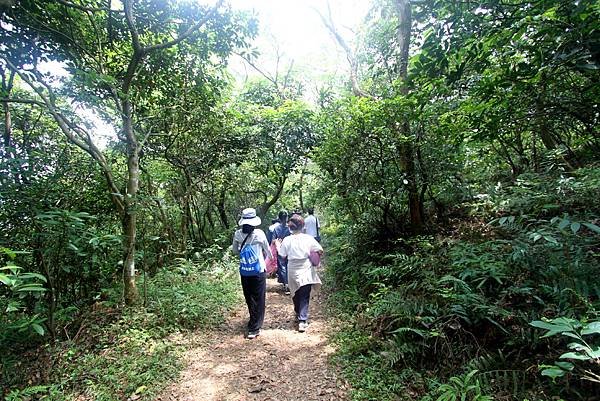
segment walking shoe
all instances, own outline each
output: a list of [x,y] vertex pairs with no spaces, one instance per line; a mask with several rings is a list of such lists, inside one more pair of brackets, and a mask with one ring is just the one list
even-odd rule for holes
[[290,295],[291,293],[288,285],[285,285],[284,287],[284,291],[285,295]]
[[304,332],[306,331],[308,327],[308,323],[305,321],[300,321],[298,325],[298,331],[300,332]]
[[257,331],[249,331],[247,337],[249,339],[253,339],[259,336],[260,334],[260,330],[255,330]]

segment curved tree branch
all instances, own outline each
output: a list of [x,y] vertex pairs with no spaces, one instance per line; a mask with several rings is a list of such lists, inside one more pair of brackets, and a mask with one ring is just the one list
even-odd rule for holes
[[[50,86],[44,82],[39,80],[39,75],[37,82],[43,85],[48,92],[47,96],[42,89],[33,82],[29,75],[21,71],[8,59],[4,59],[10,69],[16,73],[39,97],[42,101],[26,101],[22,100],[21,103],[28,103],[43,106],[52,116],[63,133],[71,143],[78,147],[90,155],[93,159],[97,161],[107,181],[111,193],[111,197],[121,214],[124,210],[124,205],[122,200],[122,196],[116,184],[110,167],[103,154],[95,145],[91,139],[89,132],[69,119],[56,105],[55,100],[55,96]],[[5,100],[10,102],[10,99]]]
[[356,96],[363,97],[372,97],[360,87],[358,79],[358,61],[354,51],[350,47],[343,37],[336,28],[333,19],[330,5],[327,1],[328,13],[328,17],[324,16],[319,10],[315,9],[321,18],[322,22],[332,35],[337,43],[344,51],[350,66],[350,78],[353,92]]

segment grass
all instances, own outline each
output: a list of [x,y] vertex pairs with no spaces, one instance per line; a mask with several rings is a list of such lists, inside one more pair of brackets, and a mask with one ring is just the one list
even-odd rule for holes
[[[202,335],[196,330],[214,327],[224,321],[228,311],[240,302],[239,287],[236,272],[226,260],[213,266],[180,263],[162,271],[147,281],[147,306],[121,309],[118,305],[118,288],[111,292],[116,297],[94,305],[87,311],[76,336],[69,340],[45,347],[32,356],[31,360],[46,360],[47,370],[37,382],[30,378],[22,377],[5,393],[7,401],[23,401],[33,399],[53,401],[83,399],[102,401],[125,399],[141,401],[154,399],[170,383],[177,377],[182,367],[180,357],[186,346]],[[3,369],[16,368],[16,359],[5,358]],[[32,373],[35,369],[20,364],[21,371]]]

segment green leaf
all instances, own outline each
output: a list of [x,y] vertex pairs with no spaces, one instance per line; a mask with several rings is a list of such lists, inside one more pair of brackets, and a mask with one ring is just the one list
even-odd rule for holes
[[529,324],[534,327],[544,329],[550,332],[543,336],[544,337],[551,336],[560,333],[568,332],[572,332],[575,328],[570,324],[561,322],[555,323],[559,319],[555,319],[553,322],[535,321],[530,322]]
[[20,303],[15,301],[11,301],[8,305],[6,309],[7,314],[8,313],[13,312],[20,310],[21,306],[21,304]]
[[600,347],[597,347],[593,349],[586,348],[585,351],[592,359],[600,359]]
[[585,326],[583,330],[581,331],[581,335],[600,334],[600,321],[596,321],[598,322],[592,322]]
[[565,229],[570,223],[571,222],[567,219],[564,219],[559,223],[558,228],[561,230]]
[[45,332],[44,328],[41,325],[37,323],[33,323],[31,326],[35,332],[42,336],[43,336]]
[[43,276],[43,275],[36,273],[25,273],[18,276],[22,279],[36,278],[44,282],[45,283],[47,282],[46,277]]
[[594,224],[590,223],[583,223],[583,225],[592,231],[598,234],[600,234],[600,227]]
[[38,285],[27,285],[17,289],[17,292],[44,292],[47,290],[46,289]]
[[12,286],[14,282],[11,278],[4,274],[1,274],[0,272],[0,282],[8,286]]
[[572,223],[571,223],[570,227],[573,234],[576,234],[579,230],[581,228],[581,224],[578,222],[574,222]]
[[0,267],[0,271],[3,270],[8,270],[14,273],[19,270],[22,270],[22,268],[18,266],[13,265],[9,265],[9,266]]
[[574,369],[574,365],[571,363],[569,362],[559,361],[554,364],[562,369],[569,371],[571,371]]
[[567,359],[584,360],[588,360],[591,358],[588,356],[573,352],[563,353],[559,358],[562,359]]
[[554,379],[555,378],[561,377],[565,375],[566,371],[558,367],[553,367],[546,369],[542,370],[541,374],[544,376],[550,377]]

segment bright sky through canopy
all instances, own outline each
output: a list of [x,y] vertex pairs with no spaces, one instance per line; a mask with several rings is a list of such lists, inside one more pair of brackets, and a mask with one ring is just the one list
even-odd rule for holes
[[[317,75],[348,69],[347,61],[334,42],[330,34],[322,23],[317,10],[323,14],[327,15],[327,1],[323,0],[230,0],[234,9],[254,10],[257,14],[259,21],[259,35],[255,43],[262,56],[260,60],[261,67],[273,72],[274,68],[274,56],[276,47],[287,62],[294,60],[294,67],[299,67],[310,75]],[[330,4],[334,21],[342,33],[352,38],[349,28],[356,28],[367,12],[369,2],[362,0],[330,0]],[[233,68],[237,74],[243,74],[234,61]],[[248,73],[255,75],[249,68]]]
[[[258,17],[259,33],[252,46],[261,53],[255,64],[264,71],[272,75],[276,72],[276,54],[279,53],[280,59],[279,73],[285,73],[292,62],[295,70],[300,70],[305,77],[316,78],[329,74],[345,74],[348,69],[347,60],[323,24],[318,12],[328,15],[327,0],[228,0],[234,10],[253,10]],[[351,31],[359,25],[368,10],[369,2],[364,0],[329,0],[334,22],[342,34],[351,40],[354,35]],[[114,128],[103,121],[90,110],[78,109],[78,113],[96,126],[96,138],[101,147],[105,147],[109,139],[115,137]],[[230,61],[230,69],[238,81],[242,81],[249,76],[261,75],[238,57],[232,57]],[[44,68],[56,75],[64,77],[65,71],[59,63],[51,63]],[[112,9],[122,9],[122,3],[117,0],[111,0]],[[207,4],[214,4],[213,1],[206,1]]]

